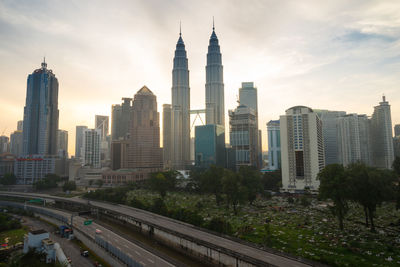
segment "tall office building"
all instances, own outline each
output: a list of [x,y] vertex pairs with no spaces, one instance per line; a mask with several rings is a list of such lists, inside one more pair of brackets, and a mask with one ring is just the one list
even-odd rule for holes
[[325,163],[326,165],[333,164],[337,164],[341,163],[339,155],[339,146],[340,146],[338,134],[338,119],[346,115],[346,112],[342,111],[318,110],[314,109],[314,112],[318,114],[322,122],[322,127],[324,143]]
[[172,139],[171,132],[172,134],[171,123],[171,105],[169,104],[164,104],[163,107],[163,160],[164,168],[168,169],[172,167],[171,165],[172,155],[172,146],[171,148],[172,143]]
[[68,131],[64,130],[58,130],[57,145],[58,156],[63,157],[68,158]]
[[269,165],[268,169],[271,170],[277,170],[281,169],[281,151],[280,130],[280,121],[278,120],[272,120],[267,123],[268,141],[268,159]]
[[22,130],[16,130],[18,131],[14,131],[10,136],[10,152],[16,156],[21,156],[23,151],[23,135]]
[[258,133],[256,119],[256,114],[253,109],[243,105],[239,105],[235,110],[229,110],[230,138],[230,144],[232,148],[235,152],[236,164],[236,169],[238,169],[242,166],[258,166]]
[[9,145],[10,145],[9,141],[9,137],[5,136],[0,136],[0,153],[4,153],[9,152]]
[[394,127],[394,135],[396,136],[400,136],[400,124],[396,124]]
[[241,88],[239,88],[239,101],[240,105],[243,105],[253,109],[255,111],[256,117],[257,140],[257,163],[258,161],[257,167],[261,169],[262,159],[262,153],[261,132],[257,129],[259,129],[258,124],[258,109],[257,92],[257,88],[255,87],[253,82],[243,82]]
[[104,140],[105,140],[109,132],[109,118],[108,116],[100,115],[95,115],[95,129],[99,129],[101,132],[101,139]]
[[129,134],[129,129],[131,114],[131,107],[132,98],[122,98],[123,102],[120,104],[112,105],[111,126],[111,139],[112,141],[117,140],[121,140],[126,139],[128,134]]
[[392,132],[391,112],[389,103],[386,100],[384,95],[382,101],[379,105],[374,107],[374,111],[371,120],[371,136],[372,156],[373,166],[380,168],[384,168],[391,169],[394,159],[393,139]]
[[76,126],[76,132],[75,149],[75,158],[81,158],[83,151],[82,153],[83,145],[84,131],[89,128],[86,126]]
[[172,134],[171,132],[172,140],[172,165],[174,169],[185,169],[190,163],[190,95],[189,78],[188,61],[184,43],[180,32],[178,41],[176,47],[173,63],[172,78],[172,105],[171,118]]
[[225,137],[224,128],[222,125],[208,124],[209,125],[195,126],[195,166],[203,168],[208,168],[212,165],[216,165],[218,166],[225,167]]
[[349,114],[338,118],[337,122],[338,130],[338,148],[339,162],[345,166],[357,162],[362,162],[370,166],[371,162],[370,135],[369,137],[370,130],[368,117],[365,115]]
[[57,134],[59,118],[58,101],[58,81],[53,72],[47,68],[47,64],[44,60],[40,69],[36,69],[33,73],[28,76],[26,102],[24,109],[23,132],[23,155],[30,155],[37,154],[44,155],[57,155]]
[[100,152],[101,136],[101,130],[99,129],[85,129],[84,131],[83,129],[83,134],[82,155],[81,154],[82,161],[82,165],[87,166],[94,168],[100,168],[101,166],[101,156]]
[[220,50],[219,42],[215,32],[215,28],[213,24],[213,30],[209,42],[207,57],[206,74],[205,94],[206,110],[206,124],[213,124],[220,125],[225,127],[224,95],[223,73],[222,56]]
[[239,88],[239,99],[240,105],[243,105],[252,108],[258,115],[258,109],[257,92],[257,88],[255,87],[253,82],[243,82],[241,88]]
[[23,131],[23,120],[21,120],[17,122],[17,131]]
[[129,142],[127,163],[129,168],[146,170],[149,172],[155,172],[162,169],[162,150],[160,147],[160,138],[159,115],[157,108],[157,104],[156,97],[148,87],[144,86],[135,94],[132,107],[132,113]]
[[314,190],[318,190],[319,186],[319,180],[317,180],[317,174],[325,167],[324,156],[324,152],[321,121],[316,113],[310,108],[303,106],[296,106],[286,110],[286,115],[280,115],[280,124],[282,172],[282,188],[287,191],[294,192],[298,190],[302,191],[306,189]]

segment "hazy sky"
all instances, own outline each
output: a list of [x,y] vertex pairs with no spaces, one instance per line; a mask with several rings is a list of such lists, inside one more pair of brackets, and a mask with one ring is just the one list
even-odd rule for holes
[[338,110],[370,115],[384,93],[392,106],[392,125],[400,122],[400,1],[379,0],[375,1],[358,0],[306,1],[229,0],[193,1],[186,0],[100,1],[77,1],[0,0],[0,133],[8,135],[16,129],[17,121],[23,119],[23,108],[25,104],[27,75],[40,66],[44,55],[59,82],[59,107],[60,113],[59,128],[69,131],[69,151],[73,156],[75,143],[75,125],[94,127],[94,114],[111,115],[111,105],[120,103],[122,97],[131,97],[145,84],[156,94],[160,112],[163,104],[171,102],[172,59],[179,32],[179,21],[182,20],[182,35],[188,52],[192,109],[204,108],[206,55],[214,15],[217,35],[220,41],[224,71],[226,120],[228,125],[227,109],[236,108],[236,100],[241,82],[253,81],[258,89],[259,125],[263,132],[263,145],[266,150],[266,124],[269,120],[276,119],[289,108],[296,105],[305,105],[312,108]]

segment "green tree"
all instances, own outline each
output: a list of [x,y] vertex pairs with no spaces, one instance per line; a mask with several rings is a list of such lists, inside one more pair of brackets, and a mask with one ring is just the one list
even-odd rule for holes
[[177,171],[173,170],[169,170],[169,171],[162,172],[162,173],[167,181],[168,189],[170,191],[172,191],[176,189],[177,181],[178,181],[177,178],[179,174]]
[[396,157],[394,161],[393,162],[392,167],[395,172],[398,175],[396,176],[400,176],[400,157]]
[[168,210],[166,205],[163,199],[159,198],[156,198],[154,201],[152,206],[151,209],[152,212],[162,215],[166,215],[168,214]]
[[257,195],[261,190],[262,186],[261,185],[261,176],[259,171],[253,167],[247,166],[243,166],[239,168],[239,173],[241,181],[241,185],[246,188],[247,194],[247,198],[250,204],[252,205]]
[[218,166],[213,165],[202,175],[201,179],[201,183],[200,188],[201,186],[203,192],[207,192],[215,195],[216,203],[218,206],[222,201],[222,181],[224,174],[224,170],[223,168]]
[[100,189],[102,187],[104,182],[103,181],[102,179],[97,179],[95,183],[96,183],[96,184]]
[[230,234],[234,231],[232,231],[232,227],[230,223],[222,218],[216,217],[218,218],[212,218],[208,224],[206,226],[208,229],[213,231],[225,234]]
[[6,173],[2,179],[1,177],[0,183],[4,185],[14,185],[16,184],[16,180],[17,180],[15,175],[12,173]]
[[76,189],[76,185],[75,181],[67,181],[69,182],[65,182],[62,188],[64,192],[69,191],[77,190]]
[[320,181],[319,192],[319,197],[322,199],[331,199],[333,202],[333,206],[331,209],[332,213],[338,218],[339,224],[339,228],[343,231],[343,221],[348,211],[348,205],[347,201],[349,197],[349,180],[346,174],[343,166],[338,164],[332,164],[327,166],[319,172],[318,177]]
[[166,195],[167,191],[169,188],[170,184],[162,172],[157,172],[159,173],[153,173],[148,181],[148,182],[150,189],[159,193],[163,200]]
[[396,198],[396,210],[400,209],[400,178],[399,180],[400,174],[400,157],[396,157],[394,161],[392,166],[397,176],[397,181]]
[[243,203],[248,197],[247,196],[247,188],[243,187],[241,183],[240,178],[241,178],[239,174],[234,172],[230,170],[225,170],[222,182],[223,193],[227,194],[226,195],[228,208],[231,204],[232,205],[234,210],[235,216],[237,213],[237,207],[239,203]]
[[349,177],[350,191],[351,199],[359,203],[363,207],[365,216],[366,226],[368,227],[370,222],[371,231],[375,231],[374,218],[374,214],[378,205],[385,201],[394,199],[395,193],[395,188],[394,183],[396,179],[393,171],[380,169],[369,167],[362,163],[356,163],[348,166],[346,171]]
[[279,187],[280,188],[282,184],[282,180],[281,171],[279,170],[271,172],[265,172],[262,177],[261,180],[263,186],[265,190],[279,191]]
[[58,186],[58,183],[61,179],[58,175],[54,174],[46,174],[44,178],[34,183],[34,186],[36,190],[44,190],[48,189],[55,188]]

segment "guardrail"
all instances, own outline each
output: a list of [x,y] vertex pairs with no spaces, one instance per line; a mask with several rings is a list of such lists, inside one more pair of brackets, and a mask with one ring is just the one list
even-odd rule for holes
[[95,243],[97,244],[104,249],[127,265],[129,267],[143,267],[143,265],[142,265],[133,259],[128,255],[100,237],[101,236],[96,235],[95,238]]
[[[129,267],[142,267],[144,266],[133,259],[128,255],[108,242],[104,240],[96,234],[94,242],[115,257],[124,263]],[[5,201],[0,201],[0,206],[15,207],[13,208],[24,209],[53,218],[65,224],[69,224],[69,219],[66,217],[48,210],[41,208],[29,206],[23,204]],[[74,230],[82,234],[87,238],[92,240],[94,239],[84,232],[79,230],[78,228],[74,227]]]

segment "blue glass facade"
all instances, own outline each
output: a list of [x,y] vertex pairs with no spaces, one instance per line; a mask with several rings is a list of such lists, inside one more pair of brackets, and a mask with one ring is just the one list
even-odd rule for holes
[[209,124],[210,125],[196,126],[195,129],[195,163],[197,167],[206,168],[210,167],[211,165],[215,165],[225,167],[225,136],[224,127],[219,125]]
[[51,70],[47,69],[47,64],[43,61],[41,69],[38,69],[28,76],[26,102],[24,109],[23,134],[23,155],[30,155],[38,154],[42,155],[57,155],[57,135],[59,115],[58,106],[58,81],[57,79]]

